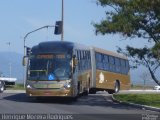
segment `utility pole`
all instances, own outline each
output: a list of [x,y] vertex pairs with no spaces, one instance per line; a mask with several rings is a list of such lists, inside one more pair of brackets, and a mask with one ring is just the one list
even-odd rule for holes
[[11,42],[6,43],[9,45],[9,78],[11,78],[12,65],[11,67],[12,64],[11,63],[11,47],[10,49]]
[[61,41],[65,40],[64,39],[64,0],[62,0],[62,17],[61,15],[62,19],[61,22],[62,20],[62,28]]

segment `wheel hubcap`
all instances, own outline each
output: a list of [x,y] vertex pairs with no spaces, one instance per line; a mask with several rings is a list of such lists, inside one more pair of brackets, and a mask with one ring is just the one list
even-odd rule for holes
[[116,81],[115,88],[115,92],[118,92],[119,89],[118,84]]
[[4,87],[1,81],[0,82],[0,91],[4,91]]

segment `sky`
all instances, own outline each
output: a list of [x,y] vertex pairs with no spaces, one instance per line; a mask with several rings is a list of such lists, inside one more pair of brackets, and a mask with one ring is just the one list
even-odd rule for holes
[[[38,28],[42,27],[46,25],[55,25],[55,21],[61,20],[61,0],[0,0],[0,13],[1,17],[0,22],[0,42],[1,46],[0,51],[8,51],[9,49],[13,52],[24,54],[23,53],[24,36],[29,32]],[[108,9],[97,5],[95,0],[64,0],[64,40],[69,41],[76,42],[90,46],[100,47],[107,50],[116,51],[117,47],[115,46],[121,46],[122,48],[128,43],[122,36],[118,35],[107,35],[103,36],[101,35],[95,36],[95,28],[93,27],[93,23],[97,23],[101,21],[101,20],[105,18],[105,11]],[[60,35],[54,35],[54,28],[47,29],[43,29],[34,33],[29,35],[26,40],[26,44],[29,46],[33,46],[43,41],[49,41],[60,40]],[[135,44],[129,40],[130,44]],[[8,43],[8,42],[11,42],[10,47]]]
[[[61,20],[61,0],[0,0],[0,34],[0,52],[6,51],[15,52],[23,55],[24,36],[29,32],[46,25],[55,25],[55,21]],[[133,40],[127,39],[129,40],[125,40],[121,35],[110,34],[112,35],[103,35],[105,36],[100,35],[96,36],[95,33],[95,28],[93,27],[93,23],[99,23],[103,19],[105,19],[105,11],[109,10],[108,8],[104,8],[96,4],[96,0],[64,0],[64,40],[74,42],[80,43],[89,46],[93,46],[101,48],[112,51],[116,51],[118,46],[124,49],[126,45],[129,45],[139,47],[144,46],[144,44],[147,44],[147,40],[137,39]],[[61,39],[60,35],[54,35],[54,28],[50,28],[48,29],[43,29],[34,33],[29,35],[26,40],[26,45],[30,47],[34,46],[40,42],[47,41],[56,41]],[[6,44],[10,42],[10,45]]]

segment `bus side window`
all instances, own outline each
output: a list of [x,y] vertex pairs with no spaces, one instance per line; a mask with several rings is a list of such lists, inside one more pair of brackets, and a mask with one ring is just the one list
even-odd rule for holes
[[115,58],[116,71],[118,73],[120,73],[121,69],[120,71],[120,59],[119,58]]
[[102,70],[103,68],[102,55],[103,54],[97,53],[96,54],[96,66],[97,68]]
[[130,61],[126,60],[126,66],[129,70],[129,62]]
[[83,52],[83,58],[84,60],[86,56],[84,55],[86,55],[84,50]]
[[87,54],[86,53],[88,52],[84,51],[84,69],[87,70],[87,65],[88,67],[87,62]]
[[110,67],[110,71],[113,72],[115,71],[115,61],[113,56],[109,56],[109,61]]
[[87,59],[89,60],[90,59],[89,52],[88,50],[87,52]]
[[82,59],[81,57],[82,61],[84,58],[84,54],[82,50],[81,52],[81,55]]
[[125,67],[125,60],[121,59],[121,66]]
[[87,69],[89,69],[89,64],[90,64],[88,51],[86,51],[86,59],[87,65]]
[[75,54],[77,59],[78,61],[79,59],[79,52],[78,51],[80,50],[76,50]]
[[125,60],[123,59],[120,60],[121,64],[121,73],[124,74],[125,74],[125,68],[126,64],[125,66]]
[[104,55],[103,62],[103,64],[104,70],[108,71],[109,69],[109,56],[108,55]]
[[104,55],[104,57],[103,62],[108,63],[109,62],[108,57],[108,55]]
[[81,60],[81,51],[79,49],[79,60]]
[[89,70],[91,67],[91,58],[90,51],[88,51],[88,55],[89,65]]
[[81,50],[81,54],[80,65],[81,66],[80,70],[84,70],[84,63],[83,65],[84,58],[84,54],[83,50]]
[[100,53],[96,53],[96,60],[99,62],[101,62],[102,58],[101,59],[101,54]]
[[85,70],[85,51],[82,51],[82,69]]
[[128,74],[130,68],[129,65],[129,61],[128,60],[124,61],[126,62],[126,74]]
[[84,51],[84,58],[86,61],[86,51]]
[[85,51],[85,59],[88,60],[88,51]]
[[78,62],[78,70],[80,70],[80,50],[77,50],[77,54]]
[[75,50],[75,54],[78,60],[77,50]]
[[81,51],[81,70],[83,70],[83,51]]

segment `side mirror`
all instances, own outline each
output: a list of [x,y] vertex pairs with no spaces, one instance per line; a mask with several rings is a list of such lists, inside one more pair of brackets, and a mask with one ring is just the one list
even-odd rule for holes
[[23,57],[22,65],[24,66],[28,65],[27,64],[28,57],[26,56]]

